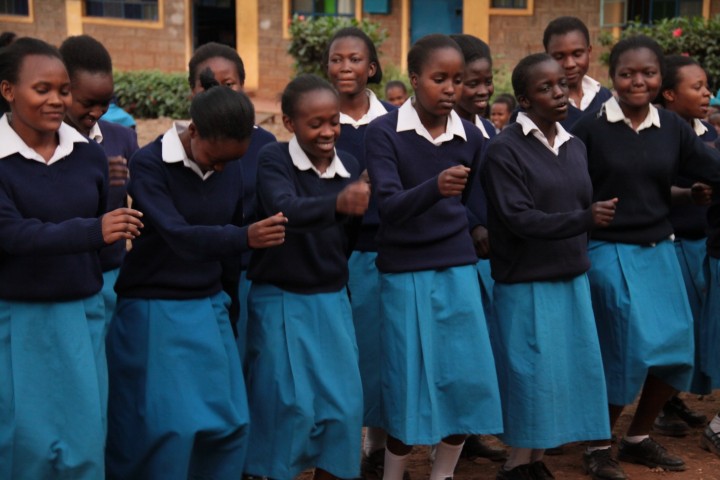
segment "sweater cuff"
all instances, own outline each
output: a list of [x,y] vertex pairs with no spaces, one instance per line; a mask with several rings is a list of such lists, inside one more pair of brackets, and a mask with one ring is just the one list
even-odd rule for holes
[[107,245],[104,240],[103,236],[102,227],[102,217],[96,219],[95,223],[91,227],[88,232],[88,242],[92,249],[96,249],[98,250]]

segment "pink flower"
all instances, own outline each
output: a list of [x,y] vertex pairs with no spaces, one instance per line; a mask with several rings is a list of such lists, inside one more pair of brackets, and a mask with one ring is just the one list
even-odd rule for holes
[[678,29],[673,30],[672,35],[676,38],[681,36],[682,34],[682,29],[680,28],[676,28]]
[[299,15],[298,18],[298,20],[303,21],[305,20],[305,16],[303,15]]
[[690,56],[688,52],[685,52],[681,53],[681,56],[689,57]]

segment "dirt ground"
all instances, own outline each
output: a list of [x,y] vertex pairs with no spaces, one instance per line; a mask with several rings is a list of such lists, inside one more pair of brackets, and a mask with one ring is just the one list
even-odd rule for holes
[[[698,447],[701,429],[694,429],[688,437],[678,438],[664,437],[657,435],[656,439],[672,452],[680,455],[686,460],[687,468],[686,472],[670,472],[656,471],[643,466],[628,464],[622,464],[630,480],[720,480],[720,458]],[[581,457],[584,446],[580,444],[574,444],[566,447],[564,455],[547,457],[545,462],[558,480],[581,480],[590,479],[582,471]],[[455,476],[455,480],[493,480],[500,465],[486,460],[469,461],[460,459]],[[138,120],[137,125],[139,144],[143,146],[156,138],[168,129],[172,121],[166,118]],[[428,479],[431,467],[428,457],[428,447],[417,447],[412,456],[409,471],[412,480],[423,480]],[[685,400],[691,408],[701,411],[710,419],[720,410],[720,391],[716,391],[713,395],[702,397],[684,395]],[[272,132],[281,140],[287,140],[289,135],[282,125],[278,114],[274,117],[261,116],[262,127]],[[621,436],[629,424],[633,408],[629,407],[621,418],[615,433]],[[298,480],[310,480],[312,474],[304,473]]]

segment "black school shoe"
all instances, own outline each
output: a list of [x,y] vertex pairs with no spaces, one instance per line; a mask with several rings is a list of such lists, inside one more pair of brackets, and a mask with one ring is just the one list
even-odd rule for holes
[[541,461],[537,461],[530,464],[529,469],[532,476],[533,480],[554,480],[555,478],[553,474],[549,470],[545,464]]
[[688,425],[695,428],[704,426],[707,422],[707,417],[699,412],[691,410],[680,397],[674,396],[664,405],[663,410],[665,412],[671,412],[673,413]]
[[673,410],[663,407],[663,409],[656,418],[653,424],[652,431],[665,436],[676,437],[684,437],[690,433],[690,429],[687,423],[678,416]]
[[496,462],[505,461],[507,458],[507,451],[503,448],[497,448],[489,444],[483,440],[482,436],[478,435],[469,435],[465,441],[460,457],[473,461],[478,458],[485,458]]
[[684,471],[686,468],[684,461],[679,457],[671,454],[661,445],[649,437],[636,444],[629,443],[625,439],[621,440],[618,451],[618,459],[622,461],[627,462],[645,465],[651,468],[660,468],[671,471]]
[[700,438],[700,446],[704,449],[720,457],[720,433],[716,433],[711,430],[709,426],[706,426]]
[[524,464],[525,465],[520,465],[510,470],[507,470],[503,467],[500,468],[496,476],[496,480],[534,480],[533,474],[530,469],[530,465]]
[[589,475],[594,480],[627,480],[626,475],[617,461],[612,455],[612,448],[606,448],[592,451],[588,453],[587,451],[583,453],[583,466],[585,473]]

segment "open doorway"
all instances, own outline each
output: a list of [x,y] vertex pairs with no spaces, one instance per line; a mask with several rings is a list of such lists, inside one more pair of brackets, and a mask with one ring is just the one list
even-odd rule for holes
[[193,31],[193,50],[206,43],[211,42],[216,42],[236,48],[236,0],[192,0],[192,7]]

